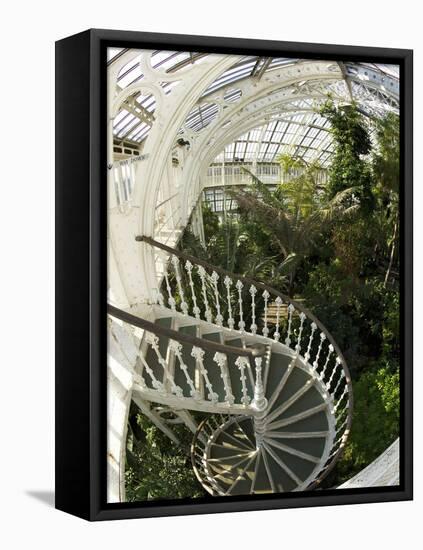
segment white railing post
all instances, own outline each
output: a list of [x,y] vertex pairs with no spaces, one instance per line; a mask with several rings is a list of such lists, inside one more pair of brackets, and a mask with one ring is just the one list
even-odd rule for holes
[[172,294],[172,290],[170,285],[167,267],[165,264],[164,269],[164,275],[168,296],[168,302],[173,312],[176,312],[176,302]]
[[265,410],[267,406],[268,402],[265,396],[265,394],[262,377],[262,363],[263,357],[259,356],[254,358],[255,366],[255,379],[254,396],[251,405],[256,411],[261,412]]
[[304,356],[304,359],[307,364],[310,358],[310,353],[314,334],[317,328],[317,326],[315,322],[312,322],[311,325],[311,332],[308,345],[307,350]]
[[193,302],[193,312],[196,319],[200,319],[200,309],[197,304],[197,300],[195,292],[194,284],[192,276],[192,273],[193,265],[188,259],[185,264],[185,268],[188,274],[189,280],[189,285],[191,289],[191,293]]
[[219,398],[218,394],[213,391],[213,387],[208,377],[208,372],[204,365],[204,356],[205,352],[201,348],[194,346],[190,355],[195,358],[197,362],[200,372],[204,379],[208,392],[208,398],[213,404],[217,404]]
[[269,291],[265,290],[262,295],[264,299],[264,326],[262,330],[263,336],[267,337],[269,333],[269,330],[267,325],[268,319],[267,320],[268,312],[268,300],[270,296]]
[[326,373],[327,368],[331,357],[333,352],[334,352],[334,348],[332,344],[329,344],[328,351],[325,363],[323,368],[320,374],[320,378],[323,382],[324,381]]
[[219,275],[215,272],[217,271],[213,271],[210,277],[213,283],[214,289],[215,298],[215,302],[217,314],[215,319],[216,323],[219,327],[223,325],[223,316],[221,315],[220,302],[219,296],[218,285]]
[[[201,399],[200,393],[196,390],[194,382],[188,372],[188,366],[184,363],[182,355],[182,346],[179,342],[174,340],[169,340],[169,346],[170,350],[174,353],[179,362],[180,367],[183,372],[188,385],[190,389],[190,396],[197,400]],[[175,362],[175,368],[176,366],[176,360]]]
[[243,284],[239,279],[236,284],[236,287],[238,291],[238,295],[239,311],[240,320],[238,324],[238,326],[241,332],[244,332],[245,328],[245,323],[243,319],[243,313],[242,294]]
[[315,359],[312,366],[313,366],[313,370],[316,371],[318,367],[318,363],[322,348],[324,342],[326,338],[326,336],[322,331],[320,334],[320,342],[316,355]]
[[257,288],[253,285],[251,285],[249,291],[251,296],[252,308],[252,323],[250,327],[251,332],[252,334],[256,334],[257,330],[257,325],[255,321],[256,318],[255,313],[255,296],[257,292]]
[[227,358],[225,354],[217,351],[212,359],[216,362],[220,369],[225,391],[225,400],[228,405],[233,405],[235,399],[232,393],[229,380],[227,365]]
[[210,324],[212,321],[212,313],[210,309],[207,297],[206,280],[206,272],[204,268],[205,267],[199,266],[197,268],[201,280],[202,290],[203,299],[205,307],[205,315],[206,319]]
[[301,341],[304,323],[305,318],[306,320],[306,316],[302,311],[299,316],[300,320],[300,324],[297,341],[295,348],[298,357],[300,355],[301,347]]
[[224,284],[227,290],[228,315],[227,323],[229,328],[232,330],[234,327],[235,323],[234,319],[232,315],[231,292],[230,290],[232,285],[232,280],[230,277],[226,276],[224,280]]
[[171,388],[171,392],[178,397],[183,397],[183,392],[181,388],[175,384],[174,378],[168,369],[168,365],[166,361],[163,357],[160,351],[158,343],[160,339],[155,335],[151,333],[147,333],[147,337],[146,340],[148,344],[150,344],[156,355],[159,363],[163,369],[164,374],[163,379],[164,385],[167,379],[168,380]]
[[235,365],[239,368],[240,372],[240,377],[242,389],[242,395],[241,402],[244,406],[248,406],[251,400],[251,399],[248,395],[247,391],[245,370],[249,365],[249,361],[247,357],[240,356],[235,360]]
[[181,304],[180,306],[182,311],[184,315],[188,315],[188,304],[186,303],[183,289],[181,276],[179,266],[179,259],[177,256],[173,255],[171,259],[174,269],[178,288],[181,300]]
[[288,307],[288,321],[287,336],[285,340],[285,344],[289,347],[291,343],[291,337],[290,339],[291,334],[292,324],[292,316],[295,309],[293,305],[294,304],[289,304]]
[[273,336],[275,341],[279,341],[280,337],[280,309],[282,304],[282,300],[278,295],[275,300],[276,308],[277,306],[276,315],[276,326],[274,336]]

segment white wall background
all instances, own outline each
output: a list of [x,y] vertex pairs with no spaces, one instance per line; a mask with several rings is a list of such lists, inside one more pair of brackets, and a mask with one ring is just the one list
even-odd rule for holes
[[[102,549],[130,547],[157,548],[258,548],[274,547],[354,549],[359,547],[393,549],[404,547],[416,548],[421,540],[423,469],[419,463],[423,452],[421,429],[423,420],[420,394],[423,383],[419,345],[420,315],[416,315],[416,347],[415,370],[416,404],[416,465],[415,502],[231,514],[90,524],[54,510],[46,501],[52,502],[54,455],[54,342],[53,337],[54,291],[54,41],[91,27],[303,41],[415,48],[415,116],[416,136],[415,205],[423,204],[421,159],[422,143],[422,29],[417,2],[412,0],[375,2],[360,0],[350,3],[337,0],[304,0],[297,2],[266,0],[255,2],[218,0],[203,2],[198,0],[145,2],[119,2],[109,0],[13,1],[2,3],[1,54],[1,89],[0,132],[2,165],[0,173],[1,213],[0,217],[1,285],[1,349],[0,420],[1,424],[0,481],[0,545],[4,548],[55,548],[68,549],[96,547]],[[422,311],[420,243],[423,239],[422,215],[416,218],[416,312]]]

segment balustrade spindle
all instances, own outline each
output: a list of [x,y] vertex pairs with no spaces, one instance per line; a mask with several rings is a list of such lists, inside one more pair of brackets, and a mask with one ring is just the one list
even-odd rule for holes
[[210,276],[213,283],[214,289],[215,299],[215,303],[217,314],[215,320],[217,325],[219,326],[223,326],[223,316],[221,315],[220,302],[218,286],[219,275],[214,270]]
[[242,389],[242,395],[241,402],[244,406],[248,406],[251,400],[251,399],[248,395],[247,391],[245,370],[249,365],[249,361],[247,357],[240,356],[235,360],[235,365],[239,368],[240,372],[240,377]]
[[315,359],[312,366],[314,371],[316,371],[318,367],[318,363],[320,356],[323,344],[326,338],[326,336],[322,331],[320,334],[320,341],[318,349],[316,355]]
[[185,297],[183,289],[181,276],[179,266],[179,258],[174,255],[171,257],[171,261],[174,268],[176,280],[181,301],[180,307],[184,315],[188,315],[188,305],[185,300]]
[[227,364],[227,358],[225,354],[220,352],[216,352],[213,359],[219,367],[221,372],[221,377],[223,381],[224,385],[225,393],[225,401],[230,405],[234,404],[235,399],[230,386],[228,372],[226,362]]
[[193,265],[188,259],[185,264],[185,268],[188,274],[189,281],[189,285],[191,289],[191,293],[193,304],[193,312],[196,319],[200,319],[200,313],[201,313],[200,309],[197,304],[197,300],[195,292],[194,281],[193,283],[192,273]]
[[324,381],[327,368],[331,357],[334,351],[334,348],[332,344],[330,344],[329,343],[328,352],[324,366],[320,374],[320,378],[323,382]]
[[268,337],[269,331],[267,324],[268,320],[267,315],[268,317],[268,300],[270,296],[269,291],[265,290],[262,295],[264,299],[264,326],[262,330],[263,335],[264,337]]
[[261,411],[265,409],[268,402],[265,396],[264,388],[262,378],[262,357],[255,357],[255,378],[254,397],[252,403],[252,405],[256,410]]
[[218,394],[213,391],[212,385],[208,377],[208,372],[204,365],[204,356],[205,352],[201,348],[194,346],[190,355],[195,358],[197,362],[200,372],[202,375],[205,382],[208,392],[208,399],[214,404],[218,402]]
[[148,374],[151,380],[153,388],[163,394],[167,393],[165,389],[163,384],[156,378],[153,371],[148,364],[145,359],[142,353],[140,356],[139,356],[144,368]]
[[280,309],[282,304],[282,300],[278,295],[275,300],[275,303],[277,307],[276,314],[276,326],[274,335],[274,339],[275,341],[279,341],[280,337]]
[[157,293],[157,303],[162,307],[164,307],[164,298],[163,294],[159,291]]
[[252,334],[256,334],[257,330],[257,325],[255,321],[256,320],[255,311],[256,304],[255,303],[255,297],[257,292],[257,288],[253,285],[251,285],[249,291],[251,296],[252,314],[252,323],[250,327],[250,330]]
[[206,319],[210,324],[212,321],[212,313],[210,309],[207,297],[206,279],[206,275],[207,275],[205,270],[203,266],[198,266],[197,268],[201,280],[202,290],[203,299],[205,307],[205,315]]
[[293,304],[289,304],[288,307],[288,319],[287,336],[285,340],[285,344],[289,347],[291,343],[291,337],[290,339],[292,327],[292,318],[295,308]]
[[194,382],[188,372],[188,366],[184,363],[182,355],[182,344],[174,340],[169,340],[169,348],[172,350],[179,362],[179,365],[184,375],[188,385],[190,389],[190,396],[197,400],[201,399],[200,393],[196,390]]
[[172,291],[171,286],[169,281],[169,277],[167,268],[167,264],[164,269],[164,275],[168,296],[168,302],[173,312],[176,312],[176,302],[172,294]]
[[306,320],[306,316],[302,311],[299,316],[300,320],[300,325],[298,334],[297,343],[295,347],[295,349],[297,353],[297,355],[300,355],[301,347],[301,339],[303,330],[304,322],[305,318]]
[[317,326],[315,322],[312,322],[311,325],[311,332],[308,345],[307,350],[304,356],[304,359],[307,364],[310,358],[310,354],[312,343],[314,336],[314,334],[317,328]]
[[228,314],[228,318],[227,322],[228,326],[232,331],[233,327],[234,329],[235,321],[232,315],[231,293],[232,280],[230,277],[226,276],[224,280],[224,284],[226,288],[227,292]]
[[348,414],[343,421],[336,429],[336,434],[338,434],[342,429],[342,432],[344,428],[347,424],[348,420]]
[[163,381],[168,380],[170,384],[172,393],[179,397],[183,397],[183,392],[181,388],[176,385],[173,377],[168,368],[168,364],[161,354],[158,343],[160,339],[155,335],[151,333],[147,333],[147,337],[146,340],[148,344],[150,344],[156,355],[158,362],[162,366],[164,373]]
[[343,370],[341,370],[340,376],[336,385],[332,393],[332,397],[335,398],[335,396],[339,388],[339,387],[345,376],[345,374]]
[[239,311],[240,320],[238,324],[238,326],[241,332],[244,332],[245,328],[245,323],[243,319],[243,311],[242,294],[243,284],[239,279],[236,284],[236,287],[238,291],[238,295]]
[[333,379],[338,368],[341,364],[341,361],[339,357],[337,357],[336,360],[336,362],[330,377],[328,382],[326,385],[326,386],[329,392]]
[[[348,392],[348,385],[346,385],[344,389],[342,394],[336,404],[334,408],[334,411],[336,415],[336,413],[341,403]],[[348,401],[347,400],[346,407],[347,409],[349,405]]]

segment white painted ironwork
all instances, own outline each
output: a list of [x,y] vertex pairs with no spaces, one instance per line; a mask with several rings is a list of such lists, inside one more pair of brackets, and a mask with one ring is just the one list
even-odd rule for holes
[[279,295],[277,296],[275,300],[276,308],[277,306],[276,313],[276,326],[274,335],[274,339],[275,341],[279,341],[280,337],[280,309],[283,302]]
[[227,366],[227,358],[225,354],[218,352],[216,352],[213,359],[218,365],[220,369],[221,373],[221,377],[223,381],[225,394],[225,401],[230,405],[234,404],[235,399],[232,393]]
[[242,333],[245,329],[245,323],[243,317],[243,303],[242,290],[244,285],[243,284],[239,279],[236,284],[236,287],[238,291],[238,296],[239,314],[239,318],[238,327]]
[[215,318],[216,323],[219,327],[223,325],[223,317],[221,314],[220,304],[219,291],[218,287],[219,275],[215,272],[217,271],[213,271],[210,277],[212,281],[214,289],[215,301],[215,303],[217,314]]
[[185,300],[184,290],[183,289],[181,276],[179,266],[179,258],[175,255],[171,256],[171,261],[173,265],[176,279],[180,298],[181,302],[180,307],[185,316],[188,314],[188,305]]
[[205,310],[205,317],[207,321],[211,323],[212,321],[212,313],[210,308],[209,305],[207,294],[206,281],[206,275],[207,275],[206,271],[203,266],[199,265],[201,266],[197,266],[197,269],[201,280],[202,292]]
[[235,323],[235,321],[232,315],[232,311],[231,294],[232,279],[230,277],[226,276],[225,275],[224,283],[227,293],[228,315],[227,323],[229,328],[233,330]]
[[208,372],[204,365],[204,354],[205,354],[204,350],[198,347],[193,347],[191,354],[196,360],[199,367],[200,372],[204,379],[208,393],[207,398],[213,403],[218,403],[219,397],[217,393],[213,391],[213,388],[208,376]]
[[256,306],[255,301],[255,297],[257,293],[257,288],[253,285],[251,285],[249,290],[251,297],[251,302],[252,314],[251,312],[252,318],[252,322],[250,328],[250,330],[252,334],[256,334],[257,330],[256,317],[255,310]]
[[249,365],[248,358],[239,356],[236,360],[235,365],[239,368],[240,374],[240,378],[242,390],[242,394],[241,403],[246,406],[250,404],[251,399],[248,395],[246,382],[247,378],[245,372]]
[[267,337],[269,333],[268,324],[267,326],[268,320],[268,302],[270,295],[268,291],[266,290],[265,289],[262,295],[264,300],[264,325],[262,331],[264,337]]
[[192,276],[193,265],[188,259],[185,263],[185,268],[188,274],[189,280],[189,284],[191,291],[191,295],[193,303],[193,313],[196,319],[199,319],[201,311],[197,304],[197,300],[195,290],[194,284]]

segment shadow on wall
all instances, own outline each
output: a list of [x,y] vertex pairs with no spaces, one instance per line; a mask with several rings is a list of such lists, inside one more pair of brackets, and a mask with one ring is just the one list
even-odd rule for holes
[[50,507],[54,507],[55,503],[55,492],[51,490],[52,491],[40,490],[29,490],[25,492],[26,495],[31,497]]

